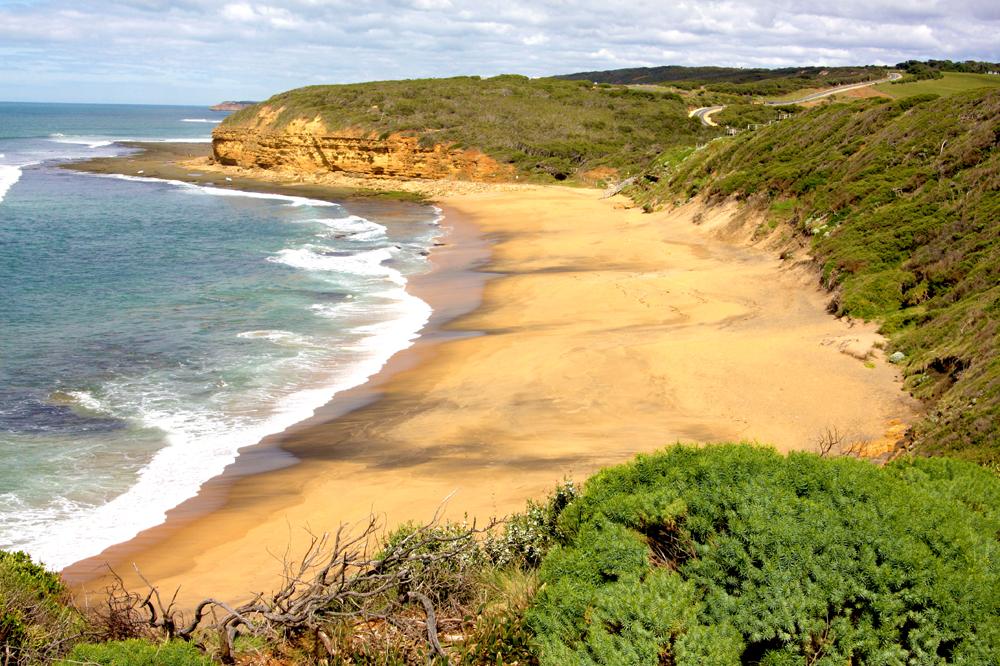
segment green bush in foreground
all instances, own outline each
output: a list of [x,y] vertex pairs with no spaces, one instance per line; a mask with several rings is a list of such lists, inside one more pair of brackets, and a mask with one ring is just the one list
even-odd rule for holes
[[58,666],[77,666],[81,664],[105,666],[211,666],[214,662],[203,654],[193,644],[180,641],[172,641],[164,643],[157,643],[137,639],[77,645],[65,661],[59,662]]
[[0,551],[0,666],[19,666],[23,664],[48,663],[67,649],[78,639],[84,628],[83,618],[68,605],[68,595],[58,575],[47,571],[41,566],[34,563],[26,553]]
[[701,447],[678,446],[599,473],[587,483],[583,495],[564,511],[560,524],[569,540],[546,555],[540,573],[541,588],[527,616],[543,664],[899,664],[996,664],[1000,651],[1000,480],[985,470],[957,460],[925,459],[895,463],[883,469],[855,459],[826,459],[798,452],[784,457],[769,449],[740,445]]

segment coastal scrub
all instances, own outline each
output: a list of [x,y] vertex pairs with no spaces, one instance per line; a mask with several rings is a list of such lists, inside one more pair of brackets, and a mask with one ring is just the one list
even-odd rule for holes
[[819,664],[990,663],[1000,651],[1000,543],[1000,479],[973,464],[947,459],[905,460],[880,468],[852,458],[827,459],[800,452],[782,456],[769,449],[745,445],[719,445],[700,448],[680,445],[597,473],[563,514],[559,524],[569,538],[545,557],[540,570],[541,588],[527,616],[543,664]]
[[822,282],[832,293],[831,313],[877,321],[892,343],[889,352],[900,352],[908,390],[931,403],[930,414],[915,427],[914,435],[921,450],[995,464],[1000,458],[1000,242],[997,221],[1000,217],[1000,89],[978,89],[946,98],[926,94],[888,102],[875,99],[811,109],[760,130],[716,141],[677,165],[655,164],[629,192],[639,204],[650,206],[679,203],[698,194],[710,203],[736,198],[757,209],[767,209],[774,226],[779,222],[803,240],[822,270]]

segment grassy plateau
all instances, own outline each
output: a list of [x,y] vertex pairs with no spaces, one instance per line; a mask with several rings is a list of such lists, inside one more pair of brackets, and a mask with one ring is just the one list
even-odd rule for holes
[[594,85],[587,81],[569,81],[506,75],[485,79],[471,77],[393,81],[346,85],[311,86],[281,93],[256,106],[236,112],[227,118],[222,127],[236,127],[254,122],[263,106],[281,111],[267,127],[278,131],[293,121],[319,119],[329,131],[354,130],[378,136],[400,133],[414,135],[427,143],[479,149],[499,161],[513,165],[521,174],[561,180],[604,166],[625,175],[639,170],[660,152],[714,136],[695,119],[688,118],[686,105],[677,94]]

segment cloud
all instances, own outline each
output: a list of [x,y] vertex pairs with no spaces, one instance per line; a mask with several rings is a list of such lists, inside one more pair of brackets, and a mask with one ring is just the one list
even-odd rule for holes
[[1000,5],[994,0],[846,0],[824,4],[784,0],[679,0],[670,3],[615,0],[370,0],[362,4],[346,0],[237,0],[222,3],[212,0],[35,0],[0,4],[0,46],[5,66],[0,69],[0,99],[91,101],[209,102],[224,98],[259,98],[300,85],[380,79],[516,72],[534,76],[617,67],[660,64],[754,66],[890,64],[909,58],[999,59]]

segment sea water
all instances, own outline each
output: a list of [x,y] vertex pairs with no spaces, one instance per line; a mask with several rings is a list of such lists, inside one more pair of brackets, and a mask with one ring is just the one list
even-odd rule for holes
[[118,139],[205,141],[221,115],[196,107],[25,104],[0,103],[0,549],[23,549],[55,569],[92,555],[163,521],[166,511],[188,498],[235,459],[239,450],[302,420],[341,390],[364,383],[396,352],[412,344],[429,317],[430,307],[407,291],[407,277],[427,269],[426,253],[439,232],[437,209],[408,203],[341,203],[259,193],[128,176],[87,175],[58,168],[68,160],[125,153]]

